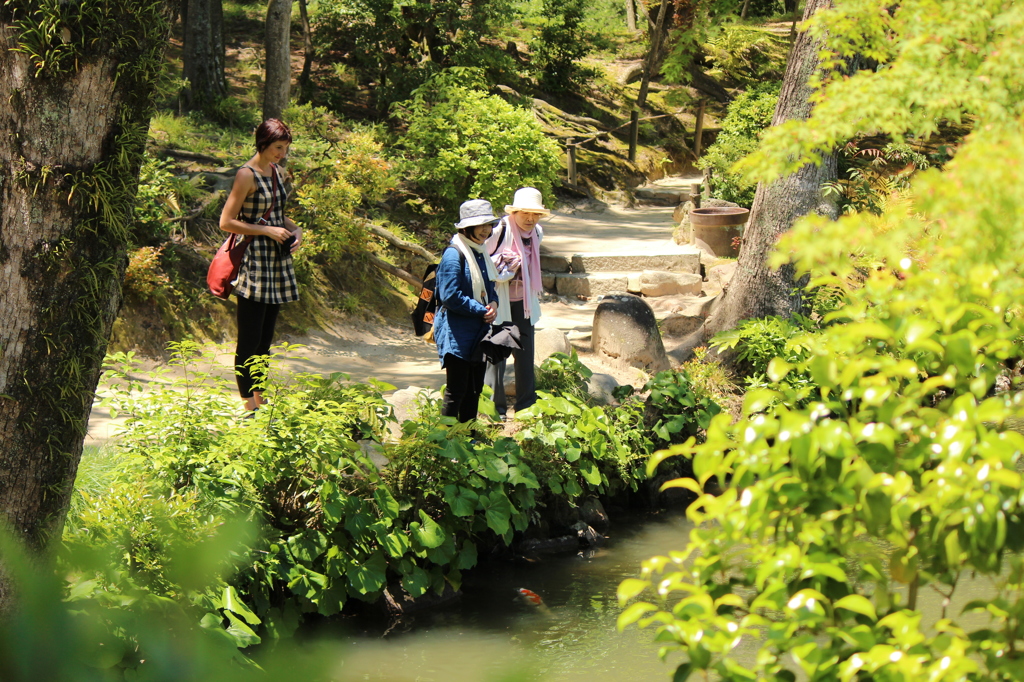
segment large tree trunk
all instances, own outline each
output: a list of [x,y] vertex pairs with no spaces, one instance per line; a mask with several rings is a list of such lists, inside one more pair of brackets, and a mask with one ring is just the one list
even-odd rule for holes
[[280,118],[288,104],[290,96],[291,70],[290,57],[291,0],[269,0],[265,32],[266,62],[266,73],[263,112],[263,119]]
[[222,0],[183,0],[183,48],[182,52],[183,76],[188,82],[180,96],[180,108],[185,111],[202,109],[227,95],[227,87],[225,77],[225,48],[223,36]]
[[[699,332],[705,342],[720,331],[734,328],[741,320],[775,315],[788,317],[801,309],[802,295],[792,267],[786,265],[778,270],[769,269],[767,260],[780,235],[789,229],[798,218],[810,213],[826,214],[837,218],[837,206],[822,193],[823,184],[837,179],[836,156],[830,155],[819,165],[810,164],[793,174],[769,185],[758,186],[740,251],[737,269],[721,303]],[[821,46],[805,33],[799,36],[791,54],[772,124],[777,125],[791,119],[806,119],[811,111],[809,78],[818,68],[817,53]],[[818,9],[832,5],[830,0],[808,0],[804,15],[805,20]]]
[[[107,7],[109,13],[86,23],[63,17],[67,50],[40,70],[40,62],[27,53],[39,47],[31,28],[63,8],[59,4],[23,2],[16,8],[0,5],[0,92],[6,93],[0,112],[0,293],[3,313],[0,330],[0,519],[38,553],[59,537],[82,450],[83,439],[111,328],[120,304],[128,233],[149,122],[153,82],[159,72],[169,34],[170,0],[162,0],[137,13]],[[8,585],[0,581],[0,611],[9,606],[12,594]]]

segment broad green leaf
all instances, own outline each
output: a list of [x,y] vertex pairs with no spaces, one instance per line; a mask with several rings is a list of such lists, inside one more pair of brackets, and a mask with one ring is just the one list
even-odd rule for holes
[[857,594],[852,594],[841,598],[834,603],[834,608],[842,608],[867,617],[873,621],[878,619],[873,603],[864,596]]
[[477,507],[478,499],[477,493],[471,489],[453,484],[444,485],[444,494],[445,500],[455,515],[465,517],[472,516]]
[[350,567],[346,573],[349,584],[354,591],[364,595],[374,594],[382,588],[385,582],[385,575],[387,564],[383,554],[379,551],[373,553],[370,557],[362,562]]
[[410,527],[414,538],[425,548],[435,548],[440,546],[447,540],[447,532],[423,510],[421,508],[418,512],[422,523],[419,527],[415,528]]

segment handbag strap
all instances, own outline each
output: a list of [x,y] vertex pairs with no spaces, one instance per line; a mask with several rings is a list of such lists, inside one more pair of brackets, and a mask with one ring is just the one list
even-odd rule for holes
[[[273,210],[276,203],[276,196],[278,192],[278,173],[275,164],[271,164],[272,176],[272,188],[271,203],[270,205],[261,218],[266,221]],[[253,172],[255,177],[257,170],[246,164],[244,167],[248,168]]]

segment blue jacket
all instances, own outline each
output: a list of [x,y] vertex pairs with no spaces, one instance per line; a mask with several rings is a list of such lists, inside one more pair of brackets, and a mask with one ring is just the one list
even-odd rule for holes
[[[435,319],[434,334],[442,367],[447,353],[465,360],[471,360],[478,345],[489,327],[482,319],[487,310],[486,306],[473,298],[469,265],[457,248],[445,248],[436,273],[436,287],[435,294],[438,298],[439,311]],[[473,251],[485,280],[488,301],[497,303],[498,299],[494,284],[487,277],[485,255]]]

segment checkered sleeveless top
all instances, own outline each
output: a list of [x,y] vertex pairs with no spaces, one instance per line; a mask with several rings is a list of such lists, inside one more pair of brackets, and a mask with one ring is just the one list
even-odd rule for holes
[[[255,235],[245,252],[234,288],[234,295],[262,303],[279,304],[298,300],[298,290],[292,256],[288,248],[263,235]],[[253,172],[257,190],[246,199],[238,216],[239,220],[255,225],[270,205],[274,187],[273,178],[264,177],[257,169],[244,165]],[[271,170],[278,176],[276,201],[266,221],[271,225],[285,227],[284,209],[289,193],[276,166],[272,163]]]

